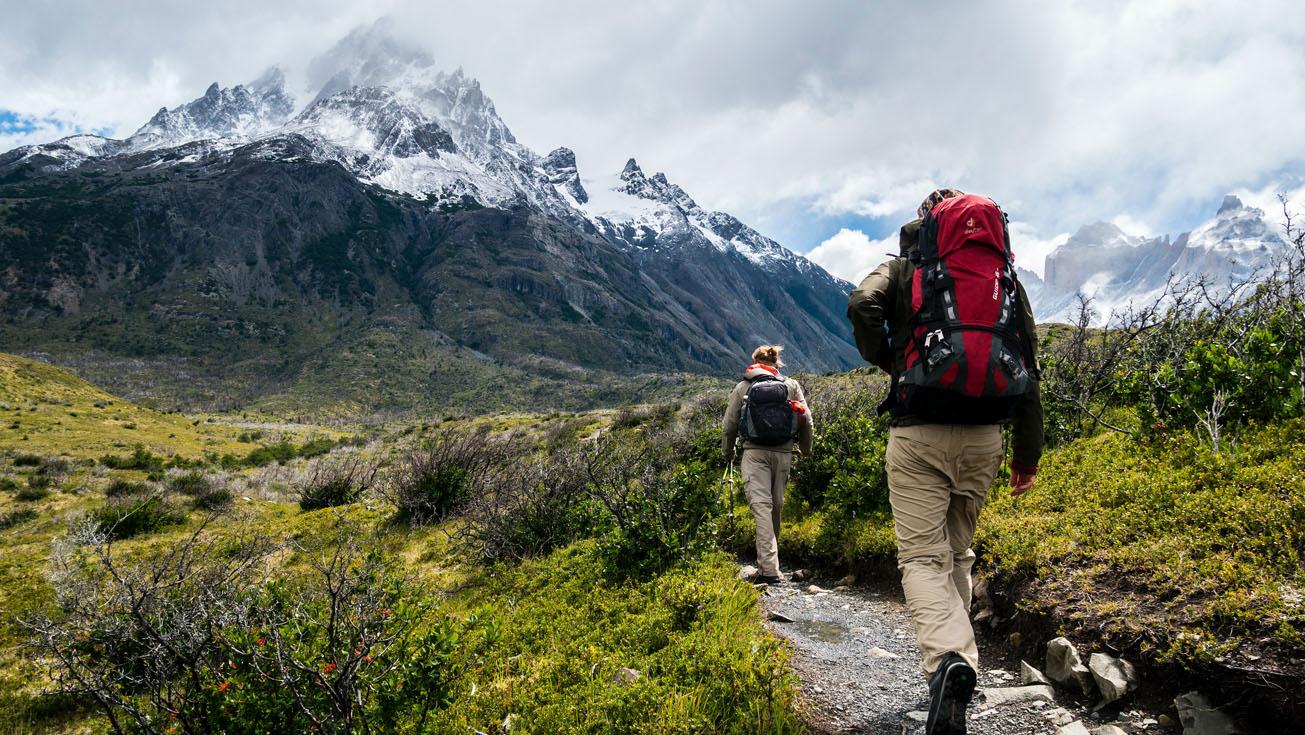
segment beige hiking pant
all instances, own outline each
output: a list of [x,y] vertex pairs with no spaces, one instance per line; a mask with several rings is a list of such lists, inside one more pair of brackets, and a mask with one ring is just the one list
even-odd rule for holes
[[1000,427],[995,425],[973,426],[931,424],[890,428],[886,465],[898,547],[898,560],[906,602],[914,624],[922,654],[921,666],[928,675],[936,670],[947,653],[957,653],[978,670],[978,652],[969,616],[971,600],[971,572],[975,558],[971,545],[979,513],[999,466],[1003,449]]
[[756,543],[757,565],[761,574],[768,576],[779,576],[778,544],[784,495],[792,459],[792,452],[763,449],[747,448],[742,451],[741,472],[749,505],[756,527]]

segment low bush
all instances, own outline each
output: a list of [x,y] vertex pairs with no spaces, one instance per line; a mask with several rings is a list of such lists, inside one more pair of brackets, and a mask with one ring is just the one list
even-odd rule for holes
[[460,507],[473,494],[482,495],[491,491],[492,477],[506,472],[521,454],[513,444],[514,437],[485,437],[466,432],[444,431],[432,439],[407,451],[399,460],[397,467],[382,491],[383,496],[396,507],[400,518],[414,524],[424,524],[441,520]]
[[111,499],[90,513],[90,519],[106,537],[117,540],[129,538],[184,523],[187,519],[186,513],[158,495],[143,496],[128,496]]
[[518,560],[547,553],[605,529],[599,506],[587,492],[579,451],[574,448],[556,449],[547,456],[522,458],[507,470],[496,474],[493,487],[470,498],[465,510],[465,523],[459,528],[459,539],[475,556],[489,560]]
[[363,552],[365,535],[355,525],[343,522],[328,543],[293,550],[306,559],[307,571],[268,575],[267,568],[279,546],[250,531],[232,540],[200,531],[144,557],[125,557],[93,531],[79,533],[80,545],[65,546],[55,554],[57,613],[21,619],[58,692],[94,701],[115,732],[336,733],[423,731],[431,716],[448,703],[463,660],[494,639],[474,622],[459,623],[439,615],[432,599],[378,551]]
[[633,439],[607,435],[586,446],[582,453],[586,490],[610,520],[611,530],[600,542],[610,574],[638,576],[663,570],[678,562],[690,559],[715,546],[717,528],[711,519],[721,510],[715,467],[700,461],[677,463],[678,450],[687,449],[684,437],[664,432],[650,432]]
[[150,488],[144,483],[133,482],[119,478],[113,478],[105,489],[105,495],[110,498],[117,498],[121,497],[146,494]]
[[130,470],[138,470],[148,472],[162,472],[166,463],[164,458],[151,452],[142,445],[136,445],[131,454],[126,456],[105,455],[100,458],[100,463],[109,469]]
[[0,530],[4,530],[28,522],[37,518],[38,514],[35,510],[28,508],[24,508],[11,511],[0,516]]
[[315,510],[358,502],[372,486],[378,473],[378,464],[356,452],[347,452],[337,456],[324,458],[311,464],[304,479],[298,489],[298,501],[302,510]]
[[14,467],[36,467],[42,464],[43,458],[38,455],[27,453],[21,453],[13,456],[11,462]]
[[165,476],[165,487],[171,492],[194,497],[206,494],[212,489],[213,483],[203,471],[197,470],[180,471],[174,471]]

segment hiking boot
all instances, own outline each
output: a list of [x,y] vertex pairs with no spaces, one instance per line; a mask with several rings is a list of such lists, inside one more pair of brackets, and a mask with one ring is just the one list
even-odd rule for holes
[[929,687],[931,698],[926,727],[926,735],[966,735],[966,709],[972,697],[977,681],[976,671],[958,654],[948,654],[932,677]]
[[752,581],[755,584],[762,584],[771,585],[778,584],[784,581],[781,576],[759,575],[754,577]]

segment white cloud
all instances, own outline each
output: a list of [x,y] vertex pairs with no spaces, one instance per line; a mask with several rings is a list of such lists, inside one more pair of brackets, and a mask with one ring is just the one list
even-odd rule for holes
[[1193,212],[1231,189],[1259,189],[1276,177],[1305,168],[1305,84],[1305,8],[1296,0],[1195,4],[1179,0],[951,3],[939,7],[846,0],[821,4],[673,1],[639,4],[578,0],[574,3],[308,0],[106,4],[84,0],[26,4],[8,0],[0,33],[0,107],[126,135],[158,109],[194,99],[215,79],[226,85],[255,78],[270,63],[299,66],[358,24],[389,13],[445,67],[463,66],[478,78],[520,140],[541,152],[568,144],[589,177],[617,171],[630,155],[683,185],[700,203],[754,221],[786,204],[815,222],[833,216],[905,218],[936,183],[988,194],[1039,232],[1060,232],[1122,213],[1163,233],[1193,226]]
[[1062,233],[1050,238],[1040,237],[1033,226],[1024,222],[1011,222],[1009,226],[1011,237],[1011,247],[1014,253],[1017,266],[1036,273],[1040,278],[1045,276],[1045,258],[1058,247],[1066,242],[1071,234]]
[[879,240],[872,239],[862,230],[843,228],[839,232],[822,242],[805,255],[835,276],[856,284],[883,262],[898,253],[898,238],[896,233]]

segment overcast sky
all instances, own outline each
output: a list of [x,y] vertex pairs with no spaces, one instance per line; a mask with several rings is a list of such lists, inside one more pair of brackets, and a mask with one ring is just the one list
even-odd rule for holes
[[563,144],[576,150],[583,177],[615,172],[633,155],[647,172],[663,171],[705,206],[730,212],[794,249],[806,252],[838,274],[853,280],[896,247],[891,235],[935,184],[989,194],[1012,214],[1020,263],[1040,271],[1042,255],[1082,223],[1111,219],[1133,233],[1177,233],[1212,215],[1225,192],[1297,189],[1305,169],[1305,5],[1296,0],[1233,2],[1035,2],[768,2],[764,0],[647,2],[351,2],[340,0],[165,2],[0,2],[0,150],[84,130],[119,136],[129,134],[159,108],[195,99],[213,80],[228,85],[251,80],[274,63],[293,73],[351,29],[385,15],[432,52],[440,66],[477,76],[520,141],[542,153]]

